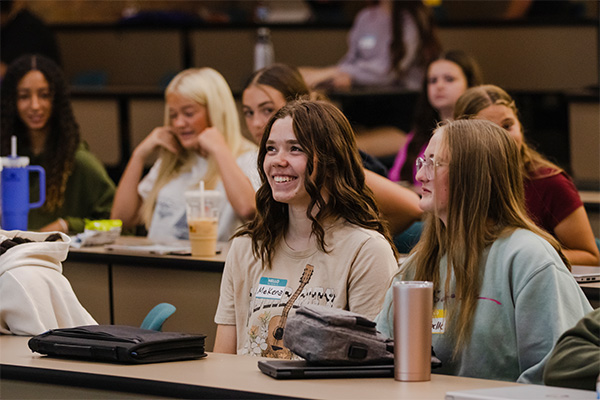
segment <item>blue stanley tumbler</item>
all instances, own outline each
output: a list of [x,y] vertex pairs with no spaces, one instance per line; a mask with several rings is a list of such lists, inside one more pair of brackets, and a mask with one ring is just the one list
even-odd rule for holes
[[[16,156],[16,139],[13,135],[12,146],[12,155],[8,157],[2,157],[1,164],[2,168],[1,175],[1,204],[2,214],[1,225],[3,230],[27,230],[28,224],[28,214],[30,209],[40,207],[44,204],[46,191],[45,184],[45,170],[40,166],[29,166],[29,157],[20,157]],[[30,204],[29,189],[29,175],[32,170],[39,174],[39,201]]]

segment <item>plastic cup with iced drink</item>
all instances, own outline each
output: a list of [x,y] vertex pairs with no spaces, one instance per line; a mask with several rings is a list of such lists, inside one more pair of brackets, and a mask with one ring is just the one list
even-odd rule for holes
[[216,252],[219,211],[222,199],[222,194],[217,190],[202,190],[189,191],[185,192],[187,218],[189,230],[189,237],[192,256],[214,256]]

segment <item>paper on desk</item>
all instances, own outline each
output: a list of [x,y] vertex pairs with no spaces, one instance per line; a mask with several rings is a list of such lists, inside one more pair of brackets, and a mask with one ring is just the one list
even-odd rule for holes
[[153,254],[164,255],[168,254],[177,255],[187,255],[191,254],[191,249],[190,245],[170,244],[172,245],[158,244],[134,245],[126,245],[113,244],[105,246],[105,249],[111,251],[127,252],[139,254]]

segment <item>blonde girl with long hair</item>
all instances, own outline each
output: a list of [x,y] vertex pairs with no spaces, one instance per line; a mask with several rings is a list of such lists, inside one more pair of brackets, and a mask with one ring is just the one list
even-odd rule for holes
[[[125,227],[134,227],[142,222],[147,226],[149,238],[158,242],[166,242],[175,239],[188,239],[184,192],[198,187],[200,180],[204,181],[206,189],[213,189],[223,193],[224,199],[220,212],[218,232],[218,240],[226,242],[239,226],[254,215],[255,209],[254,194],[260,183],[256,169],[256,146],[241,135],[238,113],[230,88],[221,74],[210,68],[195,68],[182,71],[169,84],[165,92],[165,125],[154,129],[135,149],[118,186],[111,217],[121,219]],[[142,179],[144,164],[158,150],[160,156],[147,175]]]
[[564,170],[551,162],[528,145],[523,133],[523,128],[518,117],[518,110],[512,97],[500,87],[492,85],[483,85],[469,89],[458,99],[455,109],[455,118],[479,118],[489,120],[504,128],[513,138],[519,147],[524,183],[526,208],[530,216],[537,224],[555,237],[563,247],[563,252],[572,265],[600,265],[600,256],[589,219],[576,187]]
[[[524,207],[524,194],[518,149],[514,141],[500,126],[484,120],[458,120],[439,127],[434,133],[423,157],[417,161],[418,170],[417,177],[422,184],[421,206],[426,214],[425,228],[420,240],[403,265],[395,280],[433,281],[434,287],[434,302],[432,334],[433,349],[444,365],[438,372],[445,374],[541,384],[544,365],[558,337],[592,309],[588,301],[567,268],[568,264],[557,241],[529,218]],[[393,338],[393,308],[391,290],[387,293],[383,309],[376,319],[378,330]]]

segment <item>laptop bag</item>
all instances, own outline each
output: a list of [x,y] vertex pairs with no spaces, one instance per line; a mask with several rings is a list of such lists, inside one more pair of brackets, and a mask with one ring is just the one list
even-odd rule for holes
[[174,332],[163,332],[122,325],[88,325],[70,328],[54,329],[33,337],[28,342],[29,347],[32,351],[54,357],[75,358],[99,361],[129,364],[135,364],[196,359],[205,357],[205,335],[196,335]]

